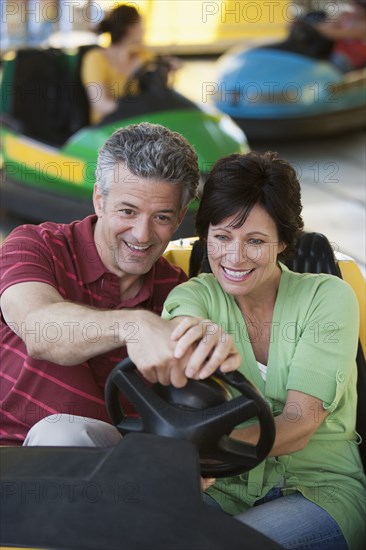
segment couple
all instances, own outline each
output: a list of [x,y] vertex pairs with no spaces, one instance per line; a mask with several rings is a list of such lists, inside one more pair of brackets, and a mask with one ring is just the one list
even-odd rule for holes
[[[355,361],[358,333],[358,304],[351,288],[335,276],[292,273],[280,261],[291,252],[302,227],[300,186],[292,166],[272,153],[235,155],[219,160],[211,171],[203,192],[196,222],[198,236],[205,241],[212,272],[187,281],[182,271],[161,257],[196,191],[199,179],[197,156],[184,137],[159,125],[144,123],[115,131],[99,152],[93,201],[96,214],[70,224],[47,223],[17,227],[2,246],[1,310],[2,354],[1,371],[2,445],[27,445],[108,446],[117,444],[121,436],[109,422],[104,403],[104,384],[113,367],[128,354],[147,381],[183,386],[189,378],[207,378],[219,368],[225,372],[238,369],[260,390],[274,412],[277,435],[269,458],[247,474],[217,481],[206,491],[222,509],[288,548],[357,549],[364,543],[366,483],[357,446],[355,424],[357,371]],[[253,443],[259,437],[255,425],[235,430],[232,436]],[[290,338],[285,335],[289,322],[299,328]],[[328,333],[338,327],[335,339]]]

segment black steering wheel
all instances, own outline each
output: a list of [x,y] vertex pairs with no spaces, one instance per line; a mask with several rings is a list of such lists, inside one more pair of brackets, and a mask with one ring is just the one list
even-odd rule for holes
[[[273,416],[266,402],[252,385],[238,372],[223,374],[218,371],[213,378],[201,381],[189,380],[184,388],[178,388],[156,384],[149,386],[142,378],[131,360],[127,358],[116,366],[107,380],[105,392],[107,410],[112,420],[122,435],[133,432],[141,432],[187,440],[195,444],[199,452],[202,477],[213,477],[217,478],[240,474],[253,468],[265,459],[274,444],[275,428]],[[228,437],[233,429],[243,422],[257,417],[260,427],[260,436],[256,446]],[[120,393],[124,394],[140,415],[140,418],[128,417],[124,414],[120,401]],[[240,395],[231,399],[226,385],[234,388],[239,391]]]
[[153,59],[143,64],[141,68],[131,77],[138,82],[139,90],[140,92],[149,92],[162,90],[168,88],[168,84],[170,68],[168,61],[163,57],[158,56]]
[[328,59],[334,46],[334,41],[324,35],[316,28],[315,23],[322,20],[306,16],[305,17],[294,22],[291,27],[288,40],[293,46],[293,51],[317,59]]
[[171,110],[199,110],[196,104],[187,98],[183,96],[170,87],[168,80],[170,70],[170,66],[168,62],[165,58],[155,58],[142,66],[131,78],[131,82],[137,82],[138,93],[128,93],[119,98],[116,109],[111,113],[107,114],[98,124],[98,127],[115,123],[127,118],[144,116]]

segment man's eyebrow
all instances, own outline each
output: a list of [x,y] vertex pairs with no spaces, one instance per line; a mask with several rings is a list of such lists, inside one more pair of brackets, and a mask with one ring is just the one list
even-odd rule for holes
[[[126,201],[120,201],[115,204],[115,207],[122,207],[122,206],[137,210],[139,210],[139,207],[132,203],[130,203]],[[173,208],[164,208],[160,210],[155,211],[157,212],[166,213],[174,213],[177,211]]]
[[119,202],[115,203],[115,207],[124,206],[135,209],[138,209],[138,207],[132,203],[131,203],[124,201],[117,201]]

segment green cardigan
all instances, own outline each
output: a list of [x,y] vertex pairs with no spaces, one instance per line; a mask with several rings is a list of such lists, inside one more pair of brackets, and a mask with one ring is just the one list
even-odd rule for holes
[[323,406],[330,413],[314,434],[305,449],[292,454],[269,458],[246,474],[219,480],[208,491],[220,504],[225,511],[234,515],[246,510],[273,487],[284,482],[284,494],[300,491],[305,497],[322,507],[333,517],[342,530],[351,550],[361,548],[366,537],[366,479],[362,466],[358,449],[359,437],[355,430],[357,396],[356,392],[357,370],[355,360],[358,336],[358,303],[351,287],[339,278],[329,275],[300,274],[292,272],[280,263],[282,272],[272,320],[272,340],[270,344],[266,382],[261,376],[248,335],[243,317],[234,299],[222,289],[212,274],[203,274],[173,289],[165,303],[162,317],[169,318],[184,315],[206,317],[221,326],[224,331],[233,335],[236,346],[243,359],[240,370],[262,393],[276,416],[282,412],[288,390],[296,390],[313,396],[323,401]]

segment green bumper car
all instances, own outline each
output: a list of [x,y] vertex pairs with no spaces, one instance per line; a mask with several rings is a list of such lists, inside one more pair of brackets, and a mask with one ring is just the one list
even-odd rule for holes
[[[46,220],[65,222],[80,218],[92,212],[92,194],[98,150],[113,132],[118,128],[145,121],[161,124],[184,135],[197,151],[203,183],[208,171],[217,159],[228,154],[248,151],[246,135],[225,115],[208,113],[167,85],[163,63],[151,62],[138,77],[139,91],[137,95],[125,96],[120,100],[117,109],[97,125],[90,125],[87,99],[80,78],[80,66],[84,48],[72,52],[51,48],[46,49],[29,49],[8,53],[2,61],[1,110],[3,127],[2,140],[1,196],[3,208],[29,221],[40,222]],[[176,237],[194,235],[193,219],[198,204],[195,200],[190,206],[187,216]]]

